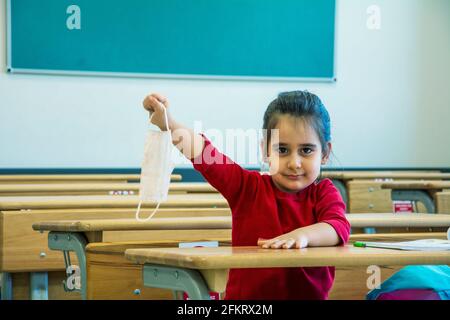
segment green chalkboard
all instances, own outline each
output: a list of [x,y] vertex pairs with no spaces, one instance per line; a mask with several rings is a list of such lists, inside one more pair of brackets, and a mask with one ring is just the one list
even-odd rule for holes
[[223,77],[307,79],[330,80],[334,78],[335,0],[8,0],[8,68],[9,72],[68,73],[109,73],[113,75],[186,77]]

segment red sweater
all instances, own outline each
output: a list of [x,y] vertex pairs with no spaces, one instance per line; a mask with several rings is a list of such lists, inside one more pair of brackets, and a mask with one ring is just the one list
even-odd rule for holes
[[[286,193],[277,189],[269,175],[262,175],[258,172],[245,170],[214,148],[210,141],[205,138],[205,145],[202,155],[192,160],[195,169],[201,173],[209,183],[217,189],[227,200],[232,211],[232,246],[256,246],[258,238],[270,239],[289,232],[295,229],[322,222],[328,223],[335,229],[343,244],[348,241],[350,230],[350,225],[345,216],[345,205],[338,191],[328,178],[311,185],[295,194]],[[226,291],[225,299],[308,299],[326,299],[334,281],[334,267],[307,267],[303,268],[272,268],[234,269],[230,270]]]

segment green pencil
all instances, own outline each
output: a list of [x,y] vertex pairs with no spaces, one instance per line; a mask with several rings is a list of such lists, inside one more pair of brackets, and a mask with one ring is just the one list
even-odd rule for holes
[[359,242],[357,241],[353,243],[354,247],[364,247],[362,248],[366,247],[366,243],[362,242]]

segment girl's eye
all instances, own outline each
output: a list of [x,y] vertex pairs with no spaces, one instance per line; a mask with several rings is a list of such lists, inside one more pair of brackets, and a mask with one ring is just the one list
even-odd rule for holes
[[287,148],[283,147],[278,147],[277,150],[278,153],[281,154],[286,154],[288,152]]
[[312,153],[313,151],[313,149],[309,148],[302,148],[301,151],[302,154],[308,155]]

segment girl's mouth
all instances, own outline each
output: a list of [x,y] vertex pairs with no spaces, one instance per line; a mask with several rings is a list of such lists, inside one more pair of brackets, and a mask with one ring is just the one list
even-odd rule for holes
[[293,181],[298,180],[302,177],[302,176],[303,175],[286,175],[284,176],[290,180],[295,180]]

